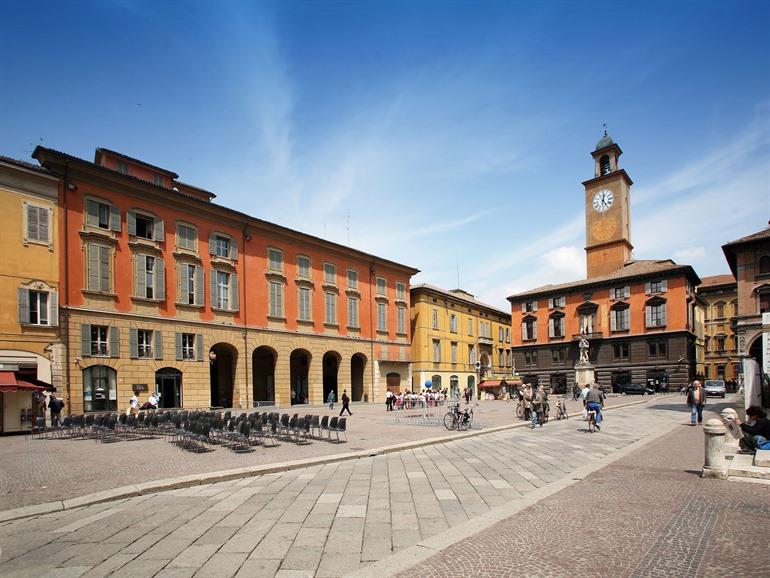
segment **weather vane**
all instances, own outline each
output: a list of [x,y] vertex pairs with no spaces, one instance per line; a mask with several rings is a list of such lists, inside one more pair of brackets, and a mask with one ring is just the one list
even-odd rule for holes
[[602,124],[603,128],[605,137],[607,134],[607,125],[608,124],[604,123]]

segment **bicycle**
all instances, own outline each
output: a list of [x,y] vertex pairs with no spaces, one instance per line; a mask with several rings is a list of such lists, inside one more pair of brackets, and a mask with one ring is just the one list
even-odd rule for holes
[[455,404],[452,408],[444,417],[444,425],[449,431],[454,430],[463,431],[471,428],[473,419],[473,409],[467,409],[460,411],[459,404]]
[[558,403],[556,407],[556,419],[559,420],[564,419],[568,419],[568,414],[564,398],[560,398]]

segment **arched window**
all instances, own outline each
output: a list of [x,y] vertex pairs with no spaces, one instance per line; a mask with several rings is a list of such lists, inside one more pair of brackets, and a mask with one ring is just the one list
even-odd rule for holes
[[611,172],[610,159],[608,155],[603,155],[600,159],[600,175],[605,175]]
[[565,334],[564,314],[560,312],[557,312],[550,315],[549,320],[549,338],[563,338]]
[[522,341],[537,340],[537,332],[536,317],[529,315],[523,318],[521,326],[522,336]]
[[116,377],[117,373],[113,368],[102,365],[95,365],[83,369],[83,404],[85,412],[100,411],[113,411],[117,410],[117,396]]
[[647,300],[645,307],[645,319],[647,328],[661,327],[665,327],[667,321],[666,300],[658,297]]
[[725,303],[720,301],[714,304],[714,314],[715,318],[724,318],[725,316]]
[[765,256],[760,257],[759,262],[759,274],[762,275],[766,274],[770,274],[770,256],[765,255]]

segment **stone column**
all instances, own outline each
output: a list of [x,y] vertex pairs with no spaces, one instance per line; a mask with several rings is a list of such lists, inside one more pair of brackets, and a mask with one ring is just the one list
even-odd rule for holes
[[739,441],[742,437],[742,431],[737,423],[738,414],[733,408],[727,408],[720,413],[720,415],[727,432],[725,439],[725,449],[727,453],[735,454],[739,448]]
[[725,435],[727,431],[719,418],[712,418],[705,422],[703,429],[705,436],[705,462],[701,473],[701,477],[725,479],[727,476],[724,457],[725,451]]

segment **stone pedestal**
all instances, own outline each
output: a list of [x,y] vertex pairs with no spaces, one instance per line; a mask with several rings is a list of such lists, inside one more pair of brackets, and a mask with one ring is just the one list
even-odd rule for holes
[[703,429],[705,436],[705,462],[701,473],[701,477],[725,479],[727,476],[727,470],[725,466],[725,435],[727,431],[719,418],[713,418],[705,422]]
[[581,387],[585,385],[595,383],[595,375],[594,366],[590,364],[583,365],[575,365],[575,380]]

